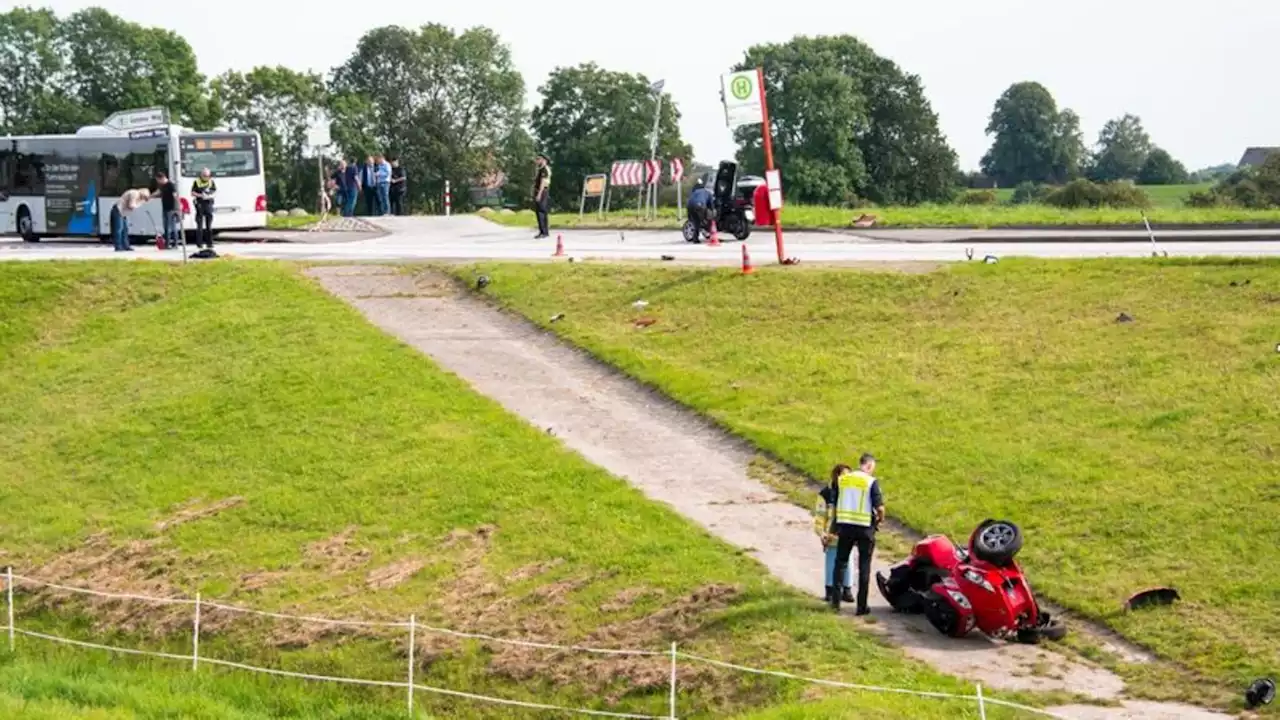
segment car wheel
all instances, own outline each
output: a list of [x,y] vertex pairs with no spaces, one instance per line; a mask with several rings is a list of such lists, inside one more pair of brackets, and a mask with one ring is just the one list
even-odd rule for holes
[[744,241],[749,237],[751,230],[750,224],[744,221],[740,221],[735,227],[733,234],[735,238],[740,241]]
[[959,614],[947,603],[931,591],[924,600],[926,617],[932,626],[944,635],[953,637],[960,621]]
[[16,216],[16,231],[25,242],[38,242],[39,239],[35,232],[34,223],[29,210],[25,205],[18,209]]
[[1002,567],[1010,564],[1022,548],[1023,540],[1020,528],[1012,522],[1000,520],[986,520],[975,529],[972,543],[974,555],[980,560]]
[[683,237],[686,242],[697,242],[698,240],[699,230],[692,220],[686,220],[682,228],[682,233]]

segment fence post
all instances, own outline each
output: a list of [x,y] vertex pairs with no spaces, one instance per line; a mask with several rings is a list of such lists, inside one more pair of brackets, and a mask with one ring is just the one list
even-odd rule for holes
[[198,591],[195,596],[195,605],[193,627],[193,646],[192,669],[194,673],[198,668],[199,649],[200,625],[201,611],[200,595]]
[[671,661],[670,676],[669,716],[671,720],[675,720],[677,716],[676,711],[677,677],[677,645],[674,641],[671,646],[670,657]]
[[12,566],[6,566],[5,570],[6,580],[6,594],[8,637],[9,650],[12,654],[14,650],[14,640],[15,636],[14,623],[13,584]]
[[981,683],[976,683],[976,696],[978,704],[979,714],[980,720],[986,720],[985,708],[985,704],[983,696]]
[[409,622],[408,674],[407,696],[409,714],[412,716],[414,711],[414,672],[415,650],[416,642],[415,638],[416,622],[416,616],[411,614]]

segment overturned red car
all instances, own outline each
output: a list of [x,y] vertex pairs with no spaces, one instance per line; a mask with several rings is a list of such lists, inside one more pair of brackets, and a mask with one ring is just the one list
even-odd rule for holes
[[963,637],[975,628],[992,638],[1035,644],[1042,639],[1061,640],[1066,634],[1066,627],[1041,610],[1021,569],[1015,560],[1023,542],[1021,530],[1013,522],[987,519],[978,526],[969,537],[968,549],[956,547],[946,536],[932,535],[916,544],[910,557],[876,576],[880,591],[895,610],[908,613],[924,613],[932,625],[943,634],[953,637]]

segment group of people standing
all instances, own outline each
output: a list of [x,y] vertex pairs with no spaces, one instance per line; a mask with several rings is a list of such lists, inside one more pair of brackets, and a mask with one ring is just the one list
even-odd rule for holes
[[344,217],[356,216],[358,206],[363,198],[363,214],[367,216],[394,215],[406,215],[405,199],[407,191],[407,174],[397,158],[389,160],[382,155],[369,155],[364,162],[339,160],[337,167],[327,181],[327,187]]
[[[121,252],[134,250],[129,238],[129,222],[134,211],[156,196],[160,197],[163,228],[162,249],[168,249],[178,246],[183,231],[181,210],[177,186],[164,170],[157,170],[149,188],[138,188],[125,191],[112,207],[110,215],[110,230],[115,251]],[[207,244],[206,257],[214,257],[212,226],[217,185],[209,169],[203,169],[192,185],[191,192],[196,225],[196,246],[203,251]]]

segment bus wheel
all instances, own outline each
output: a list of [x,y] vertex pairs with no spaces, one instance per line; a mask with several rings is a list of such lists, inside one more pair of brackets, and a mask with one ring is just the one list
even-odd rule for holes
[[39,239],[34,230],[34,224],[31,217],[29,209],[25,206],[21,206],[18,210],[16,217],[17,232],[25,242],[38,242]]

